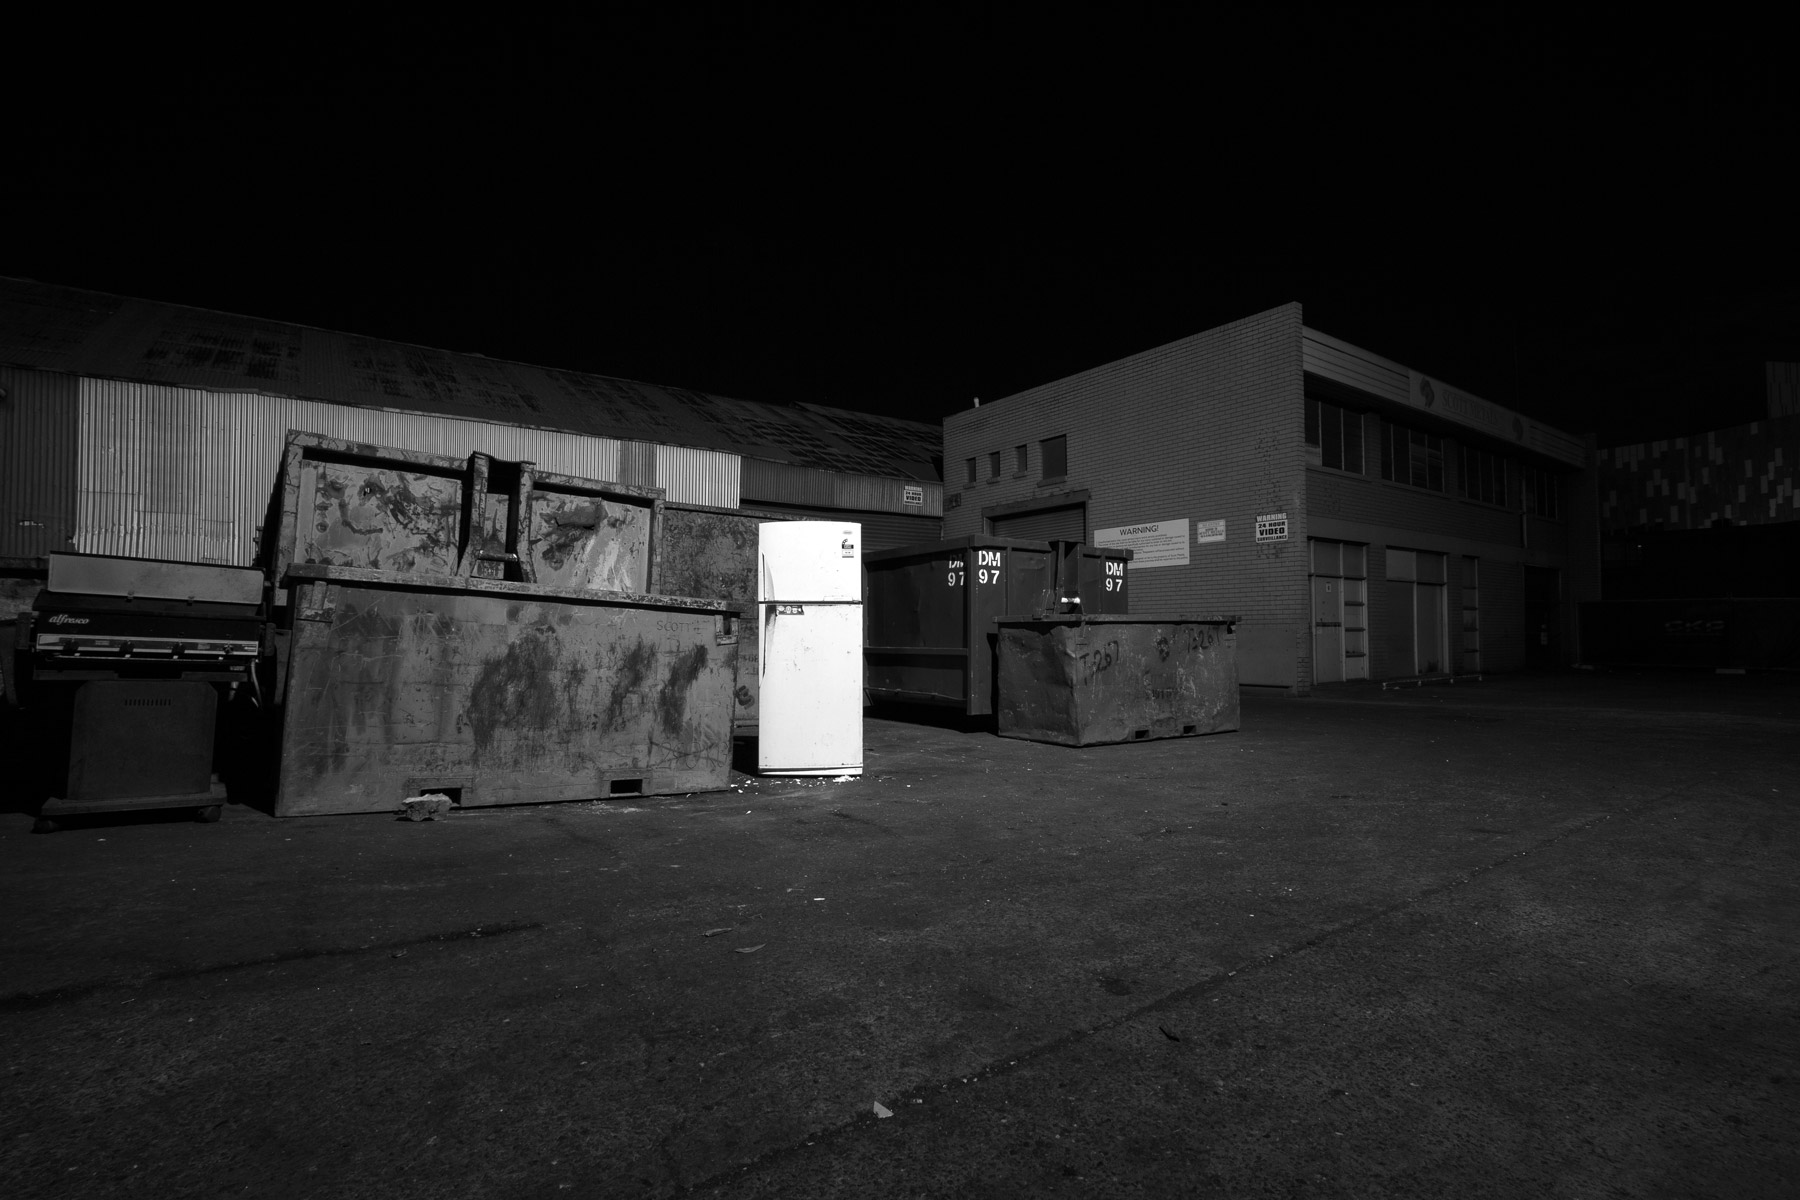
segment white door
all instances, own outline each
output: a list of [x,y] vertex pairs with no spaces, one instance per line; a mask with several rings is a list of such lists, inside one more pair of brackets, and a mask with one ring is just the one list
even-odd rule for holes
[[861,601],[860,553],[862,548],[859,522],[815,521],[770,522],[759,526],[759,601]]
[[779,774],[860,774],[862,769],[863,639],[862,606],[856,603],[769,603],[761,605],[759,770]]

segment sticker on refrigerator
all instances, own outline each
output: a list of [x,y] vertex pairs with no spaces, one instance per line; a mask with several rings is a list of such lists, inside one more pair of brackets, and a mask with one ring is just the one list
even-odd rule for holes
[[777,615],[804,615],[804,606],[800,604],[784,604],[776,604],[776,611]]
[[856,548],[853,538],[846,536],[841,543],[841,557],[848,558],[853,558],[856,554]]

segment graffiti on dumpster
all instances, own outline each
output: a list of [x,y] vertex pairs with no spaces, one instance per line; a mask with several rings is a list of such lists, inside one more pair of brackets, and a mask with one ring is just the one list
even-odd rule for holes
[[1075,683],[1084,682],[1109,669],[1117,662],[1120,656],[1120,644],[1118,640],[1112,640],[1090,650],[1076,652],[1073,656],[1075,663]]

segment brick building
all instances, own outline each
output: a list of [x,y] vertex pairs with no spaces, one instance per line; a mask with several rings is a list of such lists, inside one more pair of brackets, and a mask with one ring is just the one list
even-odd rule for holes
[[1068,537],[1133,548],[1133,610],[1238,614],[1241,681],[1298,692],[1338,680],[1411,678],[1564,663],[1576,656],[1576,603],[1599,595],[1599,541],[1591,448],[1579,439],[1304,326],[1299,304],[1290,304],[953,415],[945,421],[945,536]]

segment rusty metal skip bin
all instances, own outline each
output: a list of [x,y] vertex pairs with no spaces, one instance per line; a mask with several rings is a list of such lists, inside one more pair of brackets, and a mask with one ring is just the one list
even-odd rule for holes
[[1161,614],[1109,615],[1064,614],[997,618],[998,674],[997,732],[1003,736],[1075,746],[1189,736],[1236,730],[1241,726],[1235,648],[1235,617]]
[[268,562],[280,614],[281,756],[276,815],[394,811],[407,796],[441,791],[460,807],[716,790],[729,779],[739,607],[717,598],[654,595],[661,491],[534,472],[530,463],[455,459],[291,434]]

